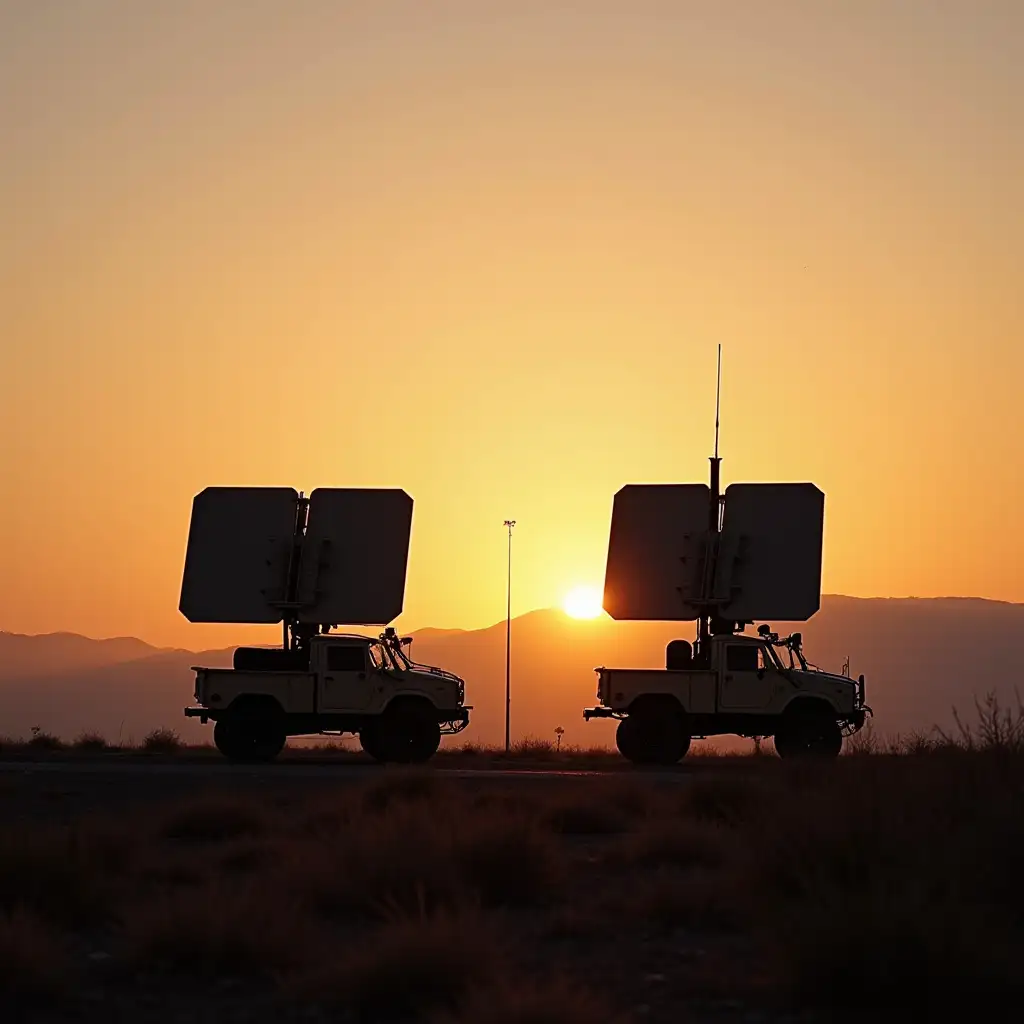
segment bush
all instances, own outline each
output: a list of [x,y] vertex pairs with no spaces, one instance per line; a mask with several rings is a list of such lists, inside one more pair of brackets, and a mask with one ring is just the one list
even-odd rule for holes
[[83,752],[94,752],[105,751],[108,747],[107,743],[104,737],[96,733],[90,733],[86,732],[79,735],[74,741],[73,746],[75,750]]
[[179,752],[182,746],[179,736],[173,730],[166,728],[159,728],[150,732],[144,739],[143,748],[146,752],[153,753],[171,754]]
[[42,730],[38,726],[32,727],[32,736],[28,744],[32,749],[51,751],[59,750],[63,748],[63,742],[56,736]]

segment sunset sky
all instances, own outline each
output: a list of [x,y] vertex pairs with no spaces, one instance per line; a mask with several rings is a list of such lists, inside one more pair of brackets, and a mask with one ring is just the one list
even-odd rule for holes
[[208,484],[403,486],[416,500],[403,628],[486,626],[505,615],[505,518],[515,518],[513,612],[559,603],[572,587],[602,582],[612,496],[626,482],[706,481],[713,436],[716,345],[723,344],[723,480],[813,480],[826,494],[824,590],[854,595],[977,595],[1024,602],[1024,337],[1024,2],[969,0],[480,2],[291,0],[0,0],[0,630],[128,634],[192,648],[242,636],[238,628],[190,626],[176,610],[192,496]]

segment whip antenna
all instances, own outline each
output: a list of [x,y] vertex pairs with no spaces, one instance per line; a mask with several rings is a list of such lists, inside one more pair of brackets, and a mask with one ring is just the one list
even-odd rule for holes
[[720,402],[721,392],[721,345],[719,342],[718,349],[718,358],[717,379],[716,402],[715,433],[715,438],[714,457],[718,459],[719,449]]

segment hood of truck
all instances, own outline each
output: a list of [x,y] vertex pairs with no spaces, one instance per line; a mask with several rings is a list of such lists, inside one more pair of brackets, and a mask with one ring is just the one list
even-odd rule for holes
[[856,693],[856,681],[844,675],[820,671],[789,670],[789,674],[799,686],[812,690],[845,694],[851,691]]

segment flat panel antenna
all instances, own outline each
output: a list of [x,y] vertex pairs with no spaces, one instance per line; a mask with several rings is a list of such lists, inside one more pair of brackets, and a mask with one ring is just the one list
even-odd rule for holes
[[189,621],[199,623],[274,623],[283,620],[280,604],[286,596],[289,561],[293,548],[299,494],[292,488],[208,487],[194,497],[193,502],[179,605],[180,610]]
[[386,625],[400,614],[403,607],[414,500],[401,488],[318,488],[311,493],[296,596],[299,622],[321,624]]
[[697,619],[700,614],[701,573],[705,550],[709,488],[702,484],[678,484],[674,485],[626,485],[614,496],[604,588],[603,607],[613,619],[680,620]]
[[720,614],[727,619],[748,622],[758,620],[805,621],[820,609],[823,538],[824,494],[812,483],[737,483],[726,488],[723,527],[715,576],[715,597],[722,601]]

